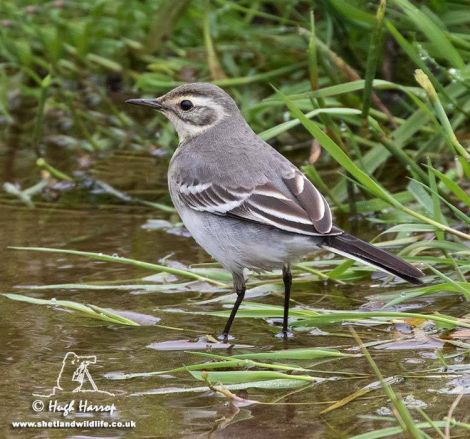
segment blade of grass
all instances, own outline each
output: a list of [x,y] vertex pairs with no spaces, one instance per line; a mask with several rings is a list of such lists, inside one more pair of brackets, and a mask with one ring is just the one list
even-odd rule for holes
[[454,285],[454,282],[448,282],[435,285],[431,285],[409,290],[405,292],[398,293],[396,297],[392,298],[391,300],[384,304],[382,308],[389,308],[411,299],[425,295],[438,294],[436,293],[448,292],[461,293],[461,287],[465,289],[465,285],[459,284],[459,286]]
[[[411,182],[414,183],[415,187],[421,187],[424,193],[430,192],[432,196],[434,196],[439,199],[445,204],[446,204],[459,220],[468,224],[470,224],[470,217],[456,207],[435,191],[430,187],[417,180],[411,179]],[[429,199],[433,199],[428,194]]]
[[445,174],[436,169],[428,164],[427,166],[430,171],[436,175],[447,188],[449,190],[461,201],[467,205],[470,209],[470,196],[454,181]]
[[381,383],[385,393],[391,401],[394,408],[394,414],[398,421],[402,429],[404,434],[407,434],[414,438],[419,439],[423,439],[423,434],[417,427],[413,419],[411,414],[403,402],[403,401],[393,390],[389,383],[386,382],[381,372],[360,338],[357,333],[353,328],[350,328],[352,334],[357,343],[370,366]]
[[[403,431],[402,428],[397,426],[398,427],[388,427],[361,434],[355,435],[348,439],[379,439],[389,437],[396,437],[401,435]],[[420,430],[425,429],[430,429],[435,427],[433,426],[441,427],[445,427],[445,421],[433,421],[433,424],[426,422],[416,423],[416,427]],[[457,425],[456,423],[452,425]]]
[[25,247],[11,246],[10,249],[16,250],[66,254],[81,256],[91,259],[96,260],[130,265],[149,270],[160,272],[164,272],[191,279],[194,279],[207,282],[223,288],[227,288],[230,287],[226,284],[217,280],[186,270],[182,270],[162,265],[145,262],[133,259],[99,253],[54,248],[32,247]]
[[385,20],[385,24],[389,32],[412,61],[431,78],[432,82],[449,101],[454,105],[458,107],[455,100],[447,92],[434,75],[413,45],[409,43],[397,29],[393,24],[391,20]]
[[452,279],[441,272],[435,268],[429,265],[428,264],[428,268],[444,281],[447,283],[449,283],[461,293],[465,297],[467,301],[470,301],[470,284],[465,282],[457,282]]
[[37,159],[36,164],[40,169],[44,169],[49,172],[52,176],[58,179],[68,181],[73,181],[73,179],[69,176],[61,171],[55,168],[48,163],[46,162],[44,158],[41,158]]
[[371,318],[375,318],[391,320],[398,318],[409,319],[416,319],[429,320],[433,321],[439,325],[446,327],[454,327],[459,326],[467,328],[470,328],[470,321],[463,320],[452,316],[440,314],[427,314],[384,311],[370,311],[365,313],[361,312],[332,312],[311,317],[304,320],[298,320],[292,323],[292,327],[301,326],[314,326],[322,324],[328,324],[349,321],[357,321],[366,320]]
[[444,439],[445,439],[445,435],[444,434],[440,429],[437,424],[437,422],[433,421],[424,411],[424,410],[419,407],[416,407],[415,410],[417,410],[420,414],[431,426],[438,435],[440,437]]
[[203,30],[204,40],[207,57],[207,62],[209,70],[212,80],[222,80],[227,78],[223,70],[214,47],[212,39],[210,22],[209,3],[210,2],[206,2],[206,10],[203,23]]
[[[466,328],[470,328],[470,320],[463,318],[459,318],[440,313],[428,314],[392,311],[347,311],[325,310],[318,311],[307,309],[299,309],[293,308],[289,314],[297,319],[290,325],[293,327],[304,327],[317,326],[323,324],[329,324],[356,321],[365,321],[373,319],[378,322],[389,321],[396,319],[413,319],[430,320],[443,327],[455,327],[460,326]],[[237,314],[237,318],[262,318],[283,317],[283,307],[251,302],[241,306]],[[229,310],[225,311],[200,312],[196,311],[177,311],[184,313],[197,315],[198,314],[225,317],[229,316]]]
[[45,305],[64,308],[79,312],[89,317],[117,324],[132,326],[140,326],[138,323],[131,320],[118,314],[97,306],[91,305],[86,305],[76,302],[64,300],[49,299],[51,300],[42,299],[11,293],[6,293],[2,295],[12,300],[24,302],[32,304]]
[[470,162],[470,155],[459,142],[454,132],[451,124],[444,109],[437,93],[432,83],[429,78],[423,70],[417,69],[415,72],[415,79],[425,91],[430,101],[433,106],[443,128],[449,143],[460,156]]
[[455,67],[461,69],[465,67],[465,63],[459,53],[452,44],[443,30],[438,26],[425,14],[419,9],[407,0],[393,0],[406,14],[408,17],[414,24],[432,44],[441,57],[447,59],[450,64]]
[[[320,414],[325,414],[342,407],[372,391],[376,390],[382,387],[382,381],[375,381],[359,389],[351,394],[327,407],[327,408],[321,411]],[[384,379],[385,383],[390,385],[398,382],[402,380],[402,377],[393,376]]]
[[36,117],[33,131],[32,136],[33,145],[35,149],[37,156],[42,156],[41,146],[42,136],[44,124],[44,110],[46,101],[48,96],[48,92],[51,85],[52,81],[50,74],[49,74],[41,80],[40,85],[40,92],[39,99],[38,108],[36,112]]
[[[301,122],[297,119],[292,119],[288,121],[272,127],[258,134],[262,139],[266,141],[275,137],[282,133],[291,129],[301,124]],[[321,114],[329,114],[335,116],[355,115],[359,115],[360,111],[356,109],[350,108],[339,107],[337,108],[321,108],[313,110],[305,114],[305,117],[309,118],[309,119]]]
[[[229,390],[242,390],[251,388],[276,390],[283,389],[290,389],[302,387],[307,387],[312,384],[307,384],[301,380],[289,379],[277,379],[271,380],[257,381],[225,385],[224,387]],[[198,392],[208,392],[208,387],[206,386],[199,387],[177,388],[173,387],[135,393],[130,396],[140,396],[158,394],[189,393]]]
[[335,349],[307,348],[293,348],[295,349],[282,350],[267,352],[256,353],[240,354],[233,355],[234,358],[245,359],[261,359],[277,361],[280,360],[310,360],[322,358],[341,357],[354,357],[357,355],[343,353]]
[[[254,367],[270,369],[276,370],[305,372],[309,372],[311,370],[294,365],[275,363],[269,363],[254,361],[254,359],[263,359],[262,355],[261,357],[245,358],[243,354],[238,355],[226,356],[203,352],[195,352],[187,351],[186,353],[197,356],[200,356],[204,357],[218,360],[222,360],[222,362],[233,361],[238,365],[233,367],[240,367],[249,368]],[[199,370],[205,370],[202,366]],[[283,359],[292,359],[290,358],[280,358]],[[217,364],[215,363],[208,363],[211,364]],[[270,359],[268,356],[266,359]]]
[[317,52],[316,44],[315,27],[315,19],[314,12],[312,9],[310,12],[310,36],[308,44],[308,66],[310,85],[313,91],[318,89],[318,75]]
[[362,110],[362,116],[364,120],[367,120],[372,99],[372,84],[375,77],[378,60],[382,49],[383,39],[383,24],[386,6],[386,0],[380,0],[380,2],[376,13],[374,30],[371,35],[369,46],[366,68]]
[[225,371],[221,372],[189,371],[192,376],[196,379],[202,381],[208,380],[213,383],[230,384],[235,384],[261,381],[268,380],[281,379],[298,380],[307,383],[322,381],[325,380],[306,375],[291,375],[283,373],[270,371]]
[[[287,97],[292,101],[294,101],[311,98],[325,98],[338,96],[356,91],[364,90],[366,83],[366,81],[362,79],[358,79],[352,81],[334,85],[299,94],[288,95]],[[398,90],[409,93],[416,94],[421,96],[422,92],[419,87],[404,86],[393,82],[379,79],[374,79],[371,84],[372,88],[376,88],[380,90]],[[265,102],[278,102],[277,98],[271,98]]]
[[302,124],[320,143],[337,162],[344,168],[361,184],[370,192],[374,195],[386,201],[391,205],[408,214],[417,218],[422,221],[433,225],[440,229],[465,239],[470,240],[470,235],[440,223],[405,206],[400,203],[387,191],[377,182],[360,169],[332,139],[327,134],[322,131],[314,121],[307,119],[297,106],[286,96],[277,90],[282,100],[285,102],[292,114],[300,120]]

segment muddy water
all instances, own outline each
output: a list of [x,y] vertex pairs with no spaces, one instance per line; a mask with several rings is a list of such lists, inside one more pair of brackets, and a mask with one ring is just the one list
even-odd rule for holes
[[[70,193],[59,202],[39,205],[34,211],[3,195],[0,200],[0,292],[14,292],[45,299],[65,299],[130,312],[146,326],[130,327],[111,324],[67,311],[0,298],[0,361],[2,378],[0,384],[0,418],[3,437],[221,437],[286,438],[315,437],[338,438],[394,425],[394,421],[387,420],[389,404],[380,390],[328,414],[319,414],[329,404],[376,380],[362,358],[319,363],[315,369],[353,373],[350,380],[328,381],[303,391],[250,389],[243,395],[251,399],[280,403],[236,408],[210,392],[142,395],[160,389],[202,385],[187,374],[118,381],[106,378],[120,372],[143,372],[169,369],[198,362],[197,358],[179,349],[177,341],[186,340],[195,341],[209,334],[217,336],[225,320],[215,317],[169,313],[172,309],[195,310],[221,310],[221,305],[217,303],[201,308],[193,303],[213,296],[199,292],[138,294],[115,289],[92,291],[54,289],[37,291],[28,290],[23,286],[71,283],[128,283],[151,273],[137,268],[89,260],[73,256],[16,251],[7,249],[11,245],[25,246],[63,247],[118,255],[154,262],[166,257],[185,264],[209,261],[208,257],[189,238],[143,227],[150,218],[168,219],[168,215],[148,208],[103,200],[83,193]],[[65,419],[61,414],[33,410],[34,394],[49,392],[56,384],[66,352],[73,352],[79,356],[97,356],[97,363],[87,367],[97,387],[115,395],[86,397],[91,401],[115,404],[113,413],[69,414],[66,420],[136,421],[135,429],[60,429],[13,430],[10,422]],[[118,155],[93,164],[93,175],[137,196],[162,201],[157,194],[165,189],[164,173],[165,160]],[[294,292],[294,299],[305,306],[345,309],[356,309],[368,303],[367,296],[382,291],[364,284],[338,287],[333,285],[312,284]],[[408,378],[393,387],[412,405],[422,406],[432,419],[443,419],[455,396],[435,391],[453,387],[452,377]],[[432,346],[409,343],[406,349],[371,349],[384,376],[408,375],[441,367]],[[279,329],[264,320],[237,319],[233,332],[237,342],[254,346],[239,351],[284,349],[283,342],[273,336]],[[288,343],[291,348],[322,346],[350,349],[354,344],[346,327],[334,325],[323,329],[336,335],[299,333]],[[38,172],[30,165],[33,158],[21,157],[22,168],[6,154],[0,157],[0,179],[32,184]],[[455,315],[462,315],[462,303],[451,296],[412,302],[412,310],[431,312],[435,310]],[[399,334],[397,328],[357,328],[364,341],[392,340]],[[469,422],[469,400],[464,398],[455,414],[460,420]],[[447,360],[450,365],[468,362],[468,358],[458,356]],[[261,301],[282,304],[280,296],[271,295]],[[161,342],[168,342],[163,350],[155,349]],[[53,164],[67,168],[67,160]],[[449,348],[443,352],[452,355],[456,350]],[[155,319],[161,324],[175,329],[159,327]]]

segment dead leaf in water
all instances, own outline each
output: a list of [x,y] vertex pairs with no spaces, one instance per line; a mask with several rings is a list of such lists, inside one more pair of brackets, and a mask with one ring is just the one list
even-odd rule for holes
[[418,327],[422,325],[425,321],[425,319],[417,318],[407,318],[403,320],[405,323],[412,327]]
[[427,337],[419,338],[413,337],[415,338],[402,340],[385,342],[374,346],[374,349],[397,350],[408,350],[427,349],[431,349],[433,350],[442,348],[445,342],[435,338]]
[[229,400],[234,406],[238,408],[260,403],[258,402],[260,401],[245,399],[233,393],[228,389],[224,386],[215,386],[209,385],[209,388],[213,391],[220,394]]
[[450,335],[450,337],[454,339],[470,339],[470,329],[462,329],[454,331]]
[[254,346],[248,345],[236,344],[234,345],[230,343],[216,343],[210,342],[205,339],[194,341],[186,339],[180,340],[172,340],[161,342],[152,343],[146,347],[154,350],[161,351],[202,350],[224,349],[233,348],[251,348]]
[[143,326],[152,326],[157,324],[161,319],[161,318],[150,315],[145,314],[132,311],[116,310],[109,308],[103,308],[110,312],[115,313],[119,315],[137,323]]

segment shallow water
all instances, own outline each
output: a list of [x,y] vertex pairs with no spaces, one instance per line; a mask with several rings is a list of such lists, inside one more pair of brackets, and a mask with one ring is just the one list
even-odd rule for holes
[[[377,380],[364,358],[318,361],[315,369],[324,370],[323,377],[341,377],[335,372],[350,372],[350,379],[326,381],[302,391],[249,389],[243,392],[244,397],[265,402],[280,401],[273,405],[254,405],[238,408],[211,392],[159,394],[165,388],[203,386],[186,372],[168,376],[114,380],[108,378],[118,374],[165,370],[202,361],[184,351],[201,349],[201,344],[187,344],[221,332],[225,318],[167,312],[176,309],[200,311],[222,309],[220,302],[198,307],[195,303],[218,295],[198,291],[141,294],[115,289],[93,291],[47,290],[28,290],[23,286],[71,283],[127,283],[152,273],[133,267],[89,260],[75,256],[10,250],[8,246],[31,246],[60,247],[113,254],[155,263],[165,257],[184,264],[207,262],[209,257],[189,238],[143,227],[149,219],[159,218],[168,220],[169,216],[143,206],[131,206],[111,200],[105,205],[102,198],[76,191],[64,196],[60,202],[40,204],[32,210],[2,194],[0,198],[0,292],[14,292],[41,298],[65,299],[138,314],[130,315],[145,325],[137,327],[128,327],[91,319],[77,313],[0,298],[1,314],[0,338],[2,379],[0,388],[2,437],[219,437],[288,438],[311,437],[339,438],[397,424],[390,418],[389,403],[380,389],[327,414],[319,414],[330,404]],[[12,430],[10,422],[61,419],[60,413],[33,412],[34,393],[46,393],[55,385],[66,352],[74,352],[80,356],[97,356],[97,363],[88,368],[99,389],[114,393],[114,397],[92,396],[89,400],[113,402],[116,407],[114,414],[69,415],[66,419],[134,420],[138,426],[132,430],[112,429]],[[438,343],[409,340],[398,345],[385,345],[370,349],[384,376],[408,376],[394,386],[411,406],[425,404],[425,411],[433,419],[443,419],[456,396],[451,390],[470,389],[468,375],[446,375],[435,370],[443,366],[434,353]],[[165,190],[165,159],[118,154],[93,164],[93,175],[126,192],[156,200],[155,194]],[[372,287],[366,284],[337,285],[317,283],[295,288],[293,298],[299,304],[316,308],[353,309],[376,306],[367,297],[393,288]],[[284,342],[274,336],[280,328],[260,319],[236,319],[233,329],[236,343],[252,346],[234,349],[229,352],[267,351],[286,348]],[[288,348],[321,346],[348,349],[356,346],[346,326],[330,325],[315,333],[297,333],[288,343]],[[3,155],[0,159],[0,180],[34,183],[37,172],[32,165],[34,158]],[[438,312],[459,316],[464,315],[463,303],[455,296],[443,296],[407,302],[411,311]],[[363,327],[355,325],[363,341],[394,341],[406,335],[406,328],[395,326]],[[469,422],[469,399],[464,397],[454,415],[462,421]],[[254,300],[281,305],[283,300],[278,293]],[[463,365],[469,358],[458,356],[447,359],[448,365]],[[61,159],[53,164],[67,169],[67,160]],[[445,346],[444,354],[456,354],[455,348]],[[422,378],[409,377],[416,372],[422,372]],[[155,318],[163,325],[174,329],[158,327]],[[302,366],[314,365],[314,361],[304,362]],[[373,420],[362,416],[377,416]]]

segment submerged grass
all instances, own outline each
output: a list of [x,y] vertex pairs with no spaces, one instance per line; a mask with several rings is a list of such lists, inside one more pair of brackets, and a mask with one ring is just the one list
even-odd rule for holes
[[353,328],[352,333],[357,343],[361,348],[362,351],[370,366],[379,380],[385,393],[390,400],[394,408],[393,412],[403,432],[403,434],[408,435],[416,439],[420,439],[425,437],[416,425],[414,420],[410,412],[399,395],[397,395],[392,388],[389,381],[385,380],[381,372],[373,359],[359,337]]
[[102,253],[86,252],[73,250],[52,248],[34,247],[10,247],[14,250],[25,250],[50,253],[58,253],[82,256],[95,260],[117,263],[135,266],[144,269],[172,274],[186,278],[203,281],[222,287],[227,288],[227,284],[223,283],[216,279],[198,274],[195,271],[178,269],[167,266],[140,261],[133,259],[122,257],[118,255],[107,255]]
[[139,324],[134,321],[109,310],[90,304],[85,305],[80,303],[66,300],[60,300],[52,299],[48,300],[11,293],[6,293],[2,295],[9,299],[29,303],[31,304],[46,305],[59,308],[73,310],[92,318],[112,323],[133,326],[139,326]]
[[[293,308],[289,314],[295,319],[291,326],[300,331],[307,331],[319,326],[345,322],[380,323],[390,323],[396,320],[407,320],[418,319],[424,321],[428,320],[431,321],[441,328],[453,328],[457,327],[470,328],[470,320],[467,318],[459,318],[442,314],[431,314],[391,311],[353,311],[321,310],[299,309]],[[260,318],[265,319],[275,317],[282,317],[283,313],[283,307],[259,303],[250,302],[241,306],[237,317],[242,318]],[[230,313],[229,311],[200,312],[203,314],[224,317],[228,317]],[[198,313],[191,310],[189,313]]]

